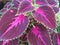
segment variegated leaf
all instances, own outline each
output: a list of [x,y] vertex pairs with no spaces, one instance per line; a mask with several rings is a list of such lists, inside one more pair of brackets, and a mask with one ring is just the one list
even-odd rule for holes
[[0,39],[3,40],[11,39],[19,37],[24,31],[27,27],[29,20],[28,22],[28,17],[27,17],[22,14],[18,15],[20,16],[15,16],[16,12],[17,12],[16,9],[12,9],[8,11],[2,16],[2,17],[0,21]]
[[34,26],[30,32],[28,34],[28,39],[31,44],[32,45],[51,45],[51,42],[48,31],[47,30],[44,26],[40,25],[38,26]]
[[26,0],[22,2],[20,6],[19,13],[28,12],[33,10],[34,8],[29,1]]
[[38,21],[46,26],[50,28],[55,28],[56,26],[55,14],[53,10],[50,6],[42,6],[37,9],[38,10],[33,11],[33,16],[36,20],[37,21]]
[[53,7],[53,11],[54,9],[55,13],[58,13],[59,12],[59,8],[57,7]]
[[48,4],[47,0],[36,0],[36,4],[41,5],[47,5]]
[[57,4],[55,0],[36,0],[36,4],[41,5],[48,5],[48,4],[52,6],[55,6]]
[[16,40],[12,40],[0,41],[0,45],[18,45],[18,39],[14,39]]
[[54,45],[60,45],[60,34],[59,33],[55,33],[55,32],[51,34],[52,40]]

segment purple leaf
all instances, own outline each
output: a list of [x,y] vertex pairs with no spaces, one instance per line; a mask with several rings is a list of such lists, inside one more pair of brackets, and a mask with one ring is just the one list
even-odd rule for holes
[[4,5],[4,9],[5,8],[9,9],[11,6],[11,2],[8,2]]
[[0,13],[3,15],[7,10],[8,9],[4,8],[0,10]]
[[16,40],[12,40],[0,41],[0,45],[18,45],[18,39],[14,39]]
[[14,40],[9,41],[8,39],[8,43],[7,41],[5,45],[18,45],[18,39],[14,39],[16,40]]
[[59,12],[59,8],[57,7],[53,7],[53,8],[56,14],[57,13]]
[[52,39],[54,45],[60,45],[60,34],[56,33],[52,33],[51,35]]
[[36,4],[43,5],[47,5],[47,3],[48,5],[47,0],[36,0]]
[[51,6],[54,6],[58,3],[54,0],[47,0],[48,2]]
[[[23,31],[24,33],[24,31],[27,27],[29,20],[28,22],[28,17],[27,17],[22,14],[18,15],[20,16],[15,16],[16,12],[16,10],[14,9],[12,9],[10,10],[3,15],[0,22],[0,39],[3,40],[11,39],[19,37],[22,33]],[[22,29],[22,27],[23,27],[23,28]]]
[[17,0],[13,0],[12,4],[14,4],[14,7],[18,8],[19,6],[19,2]]
[[48,31],[47,30],[44,26],[40,25],[38,26],[34,26],[30,32],[28,34],[28,39],[31,44],[32,45],[51,45],[51,43]]
[[23,1],[20,6],[19,13],[28,12],[28,11],[32,11],[34,8],[29,1],[25,0],[27,1]]
[[48,26],[50,28],[55,28],[56,26],[55,14],[53,10],[50,6],[43,6],[39,7],[36,11],[33,11],[33,17],[38,21],[46,26]]

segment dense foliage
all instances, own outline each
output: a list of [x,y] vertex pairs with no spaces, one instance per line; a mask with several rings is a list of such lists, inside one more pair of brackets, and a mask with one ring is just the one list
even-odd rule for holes
[[[23,40],[21,41],[25,41],[29,42],[30,45],[60,45],[60,33],[59,32],[60,28],[56,28],[59,29],[57,34],[55,30],[56,26],[56,15],[59,11],[59,9],[60,8],[56,7],[57,3],[55,0],[13,0],[9,2],[4,6],[4,8],[0,10],[1,15],[2,15],[0,19],[0,45],[19,45],[20,44],[19,40],[20,41],[19,39]],[[27,43],[26,45],[28,45]]]

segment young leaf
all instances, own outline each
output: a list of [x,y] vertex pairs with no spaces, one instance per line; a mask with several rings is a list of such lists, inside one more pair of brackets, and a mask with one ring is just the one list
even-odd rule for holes
[[33,10],[34,8],[29,1],[25,0],[27,1],[23,1],[20,6],[19,13],[27,12]]
[[13,4],[14,7],[18,8],[19,6],[19,2],[17,0],[13,0],[12,4]]

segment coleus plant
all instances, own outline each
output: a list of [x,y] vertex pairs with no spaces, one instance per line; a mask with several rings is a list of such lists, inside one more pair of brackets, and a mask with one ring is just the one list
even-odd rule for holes
[[[60,34],[55,32],[54,31],[55,27],[56,29],[56,23],[55,14],[60,10],[56,7],[54,6],[57,4],[55,0],[12,0],[12,2],[11,3],[7,3],[4,7],[4,8],[0,10],[0,12],[2,12],[3,13],[0,19],[0,45],[19,45],[19,39],[17,38],[21,38],[23,41],[28,40],[29,44],[32,45],[60,45]],[[23,34],[24,32],[25,34],[26,35]]]

